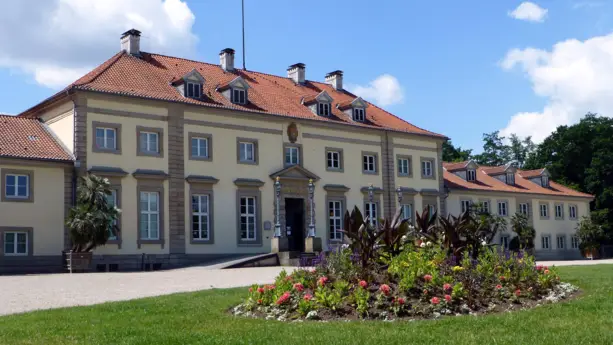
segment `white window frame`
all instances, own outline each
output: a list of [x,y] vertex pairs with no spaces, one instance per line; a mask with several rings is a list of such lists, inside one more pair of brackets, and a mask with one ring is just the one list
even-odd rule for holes
[[[210,218],[209,214],[210,206],[210,198],[209,194],[192,194],[191,199],[191,203],[190,207],[192,208],[191,216],[192,214],[191,223],[191,235],[193,240],[207,241],[210,240]],[[195,199],[197,200],[197,210],[194,209]],[[198,217],[197,222],[194,222],[194,217]],[[198,231],[197,232],[198,236],[194,236],[194,232]],[[197,225],[197,229],[193,229],[195,225]],[[202,236],[204,232],[206,232],[206,236]],[[204,222],[201,220],[205,218]]]
[[[141,191],[139,197],[139,203],[141,220],[139,222],[139,235],[141,240],[160,240],[160,230],[162,225],[160,223],[161,218],[160,215],[160,192],[145,191]],[[146,236],[143,236],[144,229],[141,228],[142,224],[142,219],[145,215],[147,218],[147,223]],[[155,219],[157,224],[157,236],[152,236],[152,229],[153,219]],[[147,205],[147,209],[142,209],[142,202],[143,196],[147,196],[146,201]],[[152,209],[152,196],[155,196],[156,200],[156,209]]]
[[[401,207],[401,214],[403,219],[408,219],[410,224],[411,223],[413,222],[413,204],[409,203],[405,204],[402,204]],[[408,216],[407,214],[408,212]]]
[[285,165],[288,166],[295,165],[299,165],[300,163],[300,148],[296,146],[286,146],[285,149]]
[[363,155],[363,171],[366,172],[372,173],[376,173],[376,156],[374,155],[367,154]]
[[[141,144],[141,151],[145,153],[160,153],[160,136],[158,132],[144,131],[140,131],[139,134],[139,139]],[[155,138],[155,147],[153,150],[150,146],[152,145],[152,138]],[[145,142],[143,147],[142,143],[143,145],[142,137],[145,136],[146,138]]]
[[201,98],[202,94],[202,84],[198,83],[191,82],[187,82],[185,85],[185,94],[190,98]]
[[539,204],[539,207],[540,217],[545,218],[549,217],[548,216],[548,204]]
[[[29,256],[29,240],[28,232],[18,231],[7,231],[3,233],[3,246],[2,250],[5,256]],[[18,238],[19,233],[25,235],[25,252],[18,252],[19,244]],[[9,253],[6,251],[7,237],[8,234],[13,234],[13,252]]]
[[318,103],[317,104],[317,111],[318,115],[323,116],[330,116],[331,112],[330,103],[324,102],[320,102]]
[[[113,207],[117,207],[118,195],[118,189],[114,188],[112,189],[111,190],[111,195],[107,195],[107,202],[111,203]],[[118,239],[116,235],[114,235],[111,228],[109,228],[109,236],[108,240],[116,240]],[[118,226],[119,219],[117,217],[112,223],[111,225],[114,226]]]
[[354,121],[363,122],[365,121],[365,109],[363,108],[355,108],[354,107],[353,112]]
[[[5,182],[4,180],[5,188],[5,197],[12,199],[28,199],[30,196],[30,180],[29,175],[25,174],[21,174],[7,173],[5,176]],[[25,195],[19,195],[19,177],[25,177],[26,184],[25,185]],[[14,194],[9,194],[9,185],[8,181],[9,177],[14,177],[15,181],[14,188]]]
[[368,218],[369,223],[373,226],[376,226],[378,222],[378,214],[377,203],[375,202],[366,202],[365,205],[365,217],[369,217]]
[[[205,137],[192,137],[191,140],[190,144],[192,149],[192,157],[204,158],[208,158],[209,156],[209,139]],[[203,141],[204,143],[204,153],[203,155],[201,144]],[[196,143],[196,146],[194,146],[194,143]]]
[[547,176],[542,176],[541,179],[541,183],[543,187],[549,187],[549,177]]
[[239,88],[232,88],[232,102],[236,104],[246,104],[247,102],[247,92],[245,89]]
[[[335,151],[331,150],[332,151],[327,151],[327,158],[326,156],[327,162],[327,167],[330,169],[340,169],[341,167],[341,162],[340,160],[341,154],[339,151]],[[335,165],[336,162],[336,167]]]
[[575,205],[569,205],[569,219],[575,220],[576,218],[577,220],[577,206]]
[[427,177],[431,177],[433,176],[432,163],[430,160],[425,160],[421,162],[422,176]]
[[[103,127],[96,127],[96,139],[95,137],[96,143],[96,147],[100,149],[111,150],[116,150],[117,148],[117,129],[115,128]],[[109,137],[109,132],[112,132],[113,134],[112,146],[107,146]],[[100,137],[98,131],[102,129],[102,137]],[[102,144],[101,146],[98,139],[102,139]]]
[[490,212],[490,201],[482,201],[481,204],[480,208],[480,212],[489,214]]
[[562,219],[564,218],[563,209],[564,209],[563,204],[555,204],[554,206],[555,214],[555,218],[558,219]]
[[[561,236],[556,236],[556,249],[558,249],[562,250],[566,249],[566,237],[563,235],[559,235]],[[561,246],[559,245],[562,244]]]
[[[498,215],[501,216],[508,216],[508,202],[506,201],[499,201],[497,202],[498,208]],[[501,209],[501,206],[505,206],[503,207]],[[504,212],[500,212],[503,211],[504,209]]]
[[551,248],[551,236],[549,235],[541,235],[541,248],[546,250],[550,250]]
[[510,236],[508,235],[501,235],[500,238],[500,244],[504,249],[508,249],[509,247],[510,240]]
[[[245,141],[240,141],[239,144],[239,158],[240,162],[255,162],[255,145],[253,142]],[[248,158],[248,154],[249,152],[248,148],[252,149],[251,150],[251,159]]]
[[410,168],[409,159],[407,158],[398,158],[398,163],[397,161],[398,167],[398,173],[401,175],[410,175]]
[[529,204],[527,203],[519,203],[519,213],[520,213],[528,217],[529,217]]
[[461,211],[462,213],[470,210],[472,205],[472,201],[470,200],[460,200],[461,206]]
[[476,181],[476,170],[474,169],[468,169],[466,172],[467,176],[466,180],[472,182],[472,181]]
[[427,205],[429,212],[430,217],[432,217],[436,211],[436,206],[432,204],[427,204]]
[[342,212],[343,208],[342,201],[340,200],[329,200],[328,203],[329,229],[329,239],[332,241],[339,241],[343,239],[343,235],[341,231],[343,226],[343,216]]
[[515,185],[515,174],[513,173],[506,173],[506,181],[508,185]]
[[574,235],[572,236],[571,237],[571,249],[579,249],[580,240],[578,236]]
[[[239,206],[240,216],[239,223],[241,226],[241,241],[257,241],[257,198],[253,196],[241,196],[239,202],[240,202]],[[253,213],[249,212],[249,201],[253,201]],[[245,230],[245,234],[243,235],[242,227],[243,221],[244,217]],[[244,208],[245,212],[243,212],[243,200],[245,206]],[[250,229],[253,233],[253,236],[250,236]]]

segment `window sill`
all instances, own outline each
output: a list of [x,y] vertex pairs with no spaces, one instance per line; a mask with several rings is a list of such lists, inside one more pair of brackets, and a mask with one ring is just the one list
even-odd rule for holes
[[259,164],[255,161],[239,161],[241,160],[237,161],[237,164],[252,165],[257,165]]
[[111,154],[121,155],[122,154],[121,150],[115,149],[99,148],[95,148],[91,151],[94,153],[98,153]]
[[397,177],[411,178],[414,177],[410,174],[407,174],[399,173],[398,172]]
[[164,248],[165,241],[162,239],[139,239],[137,243],[139,249],[142,245],[161,245],[162,248]]
[[261,247],[264,245],[260,242],[248,242],[244,241],[246,242],[241,242],[237,243],[237,246],[240,247]]
[[31,197],[12,197],[4,196],[1,201],[6,202],[28,203],[32,203],[33,202],[33,198]]
[[376,171],[364,171],[363,169],[362,174],[367,175],[378,175],[378,172]]
[[6,257],[25,257],[32,256],[27,253],[21,254],[10,254],[4,253],[6,254],[2,254]]
[[157,153],[153,152],[147,152],[141,151],[137,153],[137,156],[154,157],[159,158],[163,158],[163,154],[158,152]]
[[334,168],[326,167],[326,171],[331,172],[336,172],[343,173],[344,171],[344,169],[338,168]]
[[436,177],[434,176],[426,176],[422,175],[421,178],[423,179],[436,180]]
[[197,245],[212,245],[214,244],[214,240],[210,239],[206,240],[200,239],[190,239],[190,244]]
[[202,161],[212,161],[212,158],[210,157],[193,156],[192,155],[191,157],[190,155],[189,160]]

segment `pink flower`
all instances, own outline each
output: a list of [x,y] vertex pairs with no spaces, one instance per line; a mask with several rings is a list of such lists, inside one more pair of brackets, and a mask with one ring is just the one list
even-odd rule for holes
[[292,277],[291,276],[287,276],[285,279],[285,281],[292,281]]
[[496,284],[496,289],[498,290],[502,289],[502,285],[498,284],[497,286]]
[[320,277],[318,281],[318,285],[322,286],[323,287],[328,282],[328,278],[324,276],[325,277]]
[[515,291],[515,295],[518,297],[520,297],[521,293],[521,291],[522,290],[518,289]]
[[390,289],[389,285],[385,284],[382,284],[379,289],[385,296],[389,295],[391,289]]
[[423,292],[424,295],[427,295],[428,294],[428,290],[426,289],[424,289]]
[[451,302],[452,298],[450,295],[446,294],[444,297],[446,302],[448,303]]
[[299,283],[295,283],[293,286],[294,289],[300,292],[301,292],[305,289],[304,288],[303,284]]
[[543,266],[541,265],[537,265],[536,268],[537,271],[541,271],[543,268]]
[[311,300],[313,296],[309,294],[305,294],[303,298],[305,301],[309,301]]
[[449,284],[447,283],[443,285],[444,292],[445,291],[447,291],[451,289],[453,287]]
[[436,305],[440,303],[440,299],[438,297],[434,297],[431,299],[431,303]]
[[267,285],[266,288],[268,290],[273,290],[277,287],[274,285]]
[[432,275],[428,274],[425,274],[427,275],[423,275],[425,276],[423,277],[426,282],[428,282],[432,281]]
[[265,290],[263,289],[265,288],[259,287],[257,290],[258,293],[263,294]]
[[398,298],[397,298],[396,302],[398,303],[396,304],[403,305],[405,304],[405,299],[401,297],[400,297]]
[[251,293],[253,292],[253,288],[251,286],[249,289],[250,294]]
[[366,281],[362,280],[359,282],[359,286],[363,288],[367,288],[368,284]]
[[547,275],[551,272],[547,269],[545,269],[544,272],[545,275]]
[[276,302],[277,305],[280,305],[286,303],[290,298],[290,294],[289,292],[285,292],[282,296],[280,296],[278,300]]
[[313,269],[309,272],[312,273],[314,273],[312,274],[316,273],[316,269]]

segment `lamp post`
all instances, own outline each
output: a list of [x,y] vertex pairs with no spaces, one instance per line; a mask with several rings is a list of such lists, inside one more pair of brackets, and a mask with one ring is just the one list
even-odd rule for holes
[[373,203],[374,193],[374,188],[372,183],[371,183],[368,188],[369,202]]
[[311,212],[310,213],[310,221],[308,233],[308,237],[315,237],[315,233],[314,214],[314,188],[313,179],[309,180],[308,188],[309,200]]
[[396,190],[398,203],[400,206],[402,203],[403,198],[402,187],[398,187]]
[[281,237],[281,233],[280,214],[280,204],[281,186],[280,179],[278,175],[276,178],[275,184],[276,208],[276,215],[275,230],[274,237],[278,238]]

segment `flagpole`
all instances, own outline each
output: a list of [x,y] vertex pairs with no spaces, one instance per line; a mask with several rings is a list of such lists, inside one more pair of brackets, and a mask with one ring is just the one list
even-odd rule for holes
[[244,11],[244,0],[242,0],[242,44],[243,64],[243,69],[246,70],[245,51],[245,30]]

